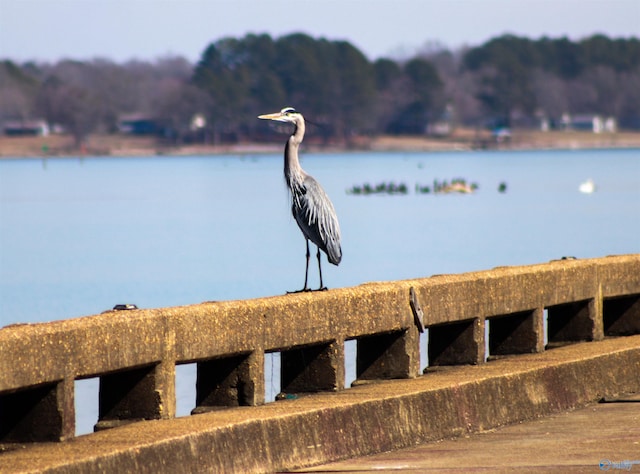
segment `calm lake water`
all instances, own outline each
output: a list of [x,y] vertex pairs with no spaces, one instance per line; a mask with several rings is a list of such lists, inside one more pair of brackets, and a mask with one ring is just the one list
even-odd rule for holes
[[[283,176],[281,155],[190,157],[25,159],[0,161],[0,326],[17,322],[38,322],[96,314],[123,302],[143,307],[157,307],[274,295],[301,288],[304,279],[305,243],[290,212]],[[323,282],[330,287],[351,286],[370,281],[402,279],[486,269],[497,266],[539,263],[566,256],[581,258],[640,252],[640,150],[581,151],[305,154],[301,165],[321,182],[333,202],[341,222],[343,259],[339,267],[329,265],[323,255]],[[470,195],[417,194],[414,187],[457,177],[479,184],[477,193]],[[390,182],[407,184],[408,195],[353,195],[345,192],[354,186]],[[591,194],[580,194],[578,186],[591,177],[598,188]],[[318,286],[316,266],[310,265],[310,285]],[[508,185],[506,194],[497,192],[501,181]]]

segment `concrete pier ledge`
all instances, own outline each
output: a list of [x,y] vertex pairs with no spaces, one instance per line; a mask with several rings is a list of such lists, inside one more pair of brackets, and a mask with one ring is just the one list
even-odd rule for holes
[[[377,283],[326,292],[148,310],[116,311],[85,318],[42,324],[12,326],[0,329],[0,472],[267,472],[291,469],[411,446],[424,442],[468,434],[580,407],[603,398],[640,392],[640,254],[585,260],[562,260],[543,264],[397,282]],[[74,381],[92,376],[100,379],[98,433],[75,437]],[[175,419],[175,367],[185,363],[197,363],[194,415]],[[264,353],[281,353],[281,390],[291,396],[286,400],[265,404]],[[355,387],[345,388],[345,343],[349,339],[357,342]],[[420,369],[420,331],[427,331],[428,367],[423,375]]]
[[370,456],[356,458],[294,471],[309,473],[353,473],[390,472],[401,474],[439,472],[455,473],[488,472],[582,473],[587,472],[632,472],[640,470],[640,395],[612,399],[604,403],[593,404],[581,409],[471,435]]
[[256,407],[242,407],[171,420],[146,421],[75,438],[72,442],[37,445],[10,450],[0,455],[0,472],[39,472],[62,473],[113,472],[269,472],[313,465],[328,461],[389,451],[431,441],[469,434],[580,407],[604,398],[640,391],[640,336],[630,336],[597,342],[576,344],[540,353],[507,358],[479,366],[463,366],[438,370],[412,380],[396,380],[364,385],[336,393],[318,394]]

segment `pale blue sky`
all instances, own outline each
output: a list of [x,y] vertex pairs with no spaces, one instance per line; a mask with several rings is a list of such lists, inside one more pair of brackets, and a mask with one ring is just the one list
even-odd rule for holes
[[153,0],[0,0],[0,57],[21,61],[28,60],[88,59],[102,57],[120,61],[131,59],[153,59],[169,54],[180,54],[195,62],[209,43],[225,36],[243,37],[247,32],[268,33],[275,37],[292,32],[302,31],[316,37],[349,40],[372,60],[382,56],[396,56],[402,52],[411,54],[429,41],[438,41],[451,48],[467,45],[477,45],[494,36],[508,32],[536,39],[544,35],[553,37],[566,36],[576,40],[597,32],[617,37],[640,36],[640,0]]

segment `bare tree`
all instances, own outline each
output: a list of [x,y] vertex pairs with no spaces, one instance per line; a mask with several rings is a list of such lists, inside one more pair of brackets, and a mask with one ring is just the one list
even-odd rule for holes
[[569,112],[570,109],[567,94],[567,82],[556,75],[549,72],[538,69],[532,74],[532,87],[538,109],[543,115],[549,118],[558,118],[564,113]]
[[38,108],[48,122],[62,125],[73,137],[77,147],[81,147],[89,134],[93,132],[100,121],[99,116],[100,105],[96,97],[87,89],[80,86],[65,84],[54,78],[46,82],[40,92],[38,99]]

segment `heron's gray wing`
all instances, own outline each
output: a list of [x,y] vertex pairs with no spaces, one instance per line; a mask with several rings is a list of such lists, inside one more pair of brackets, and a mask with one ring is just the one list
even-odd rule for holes
[[340,231],[337,216],[332,203],[320,184],[312,176],[306,175],[300,188],[296,189],[292,195],[292,213],[304,235],[326,253],[330,263],[337,265],[340,263],[342,255],[340,241]]

